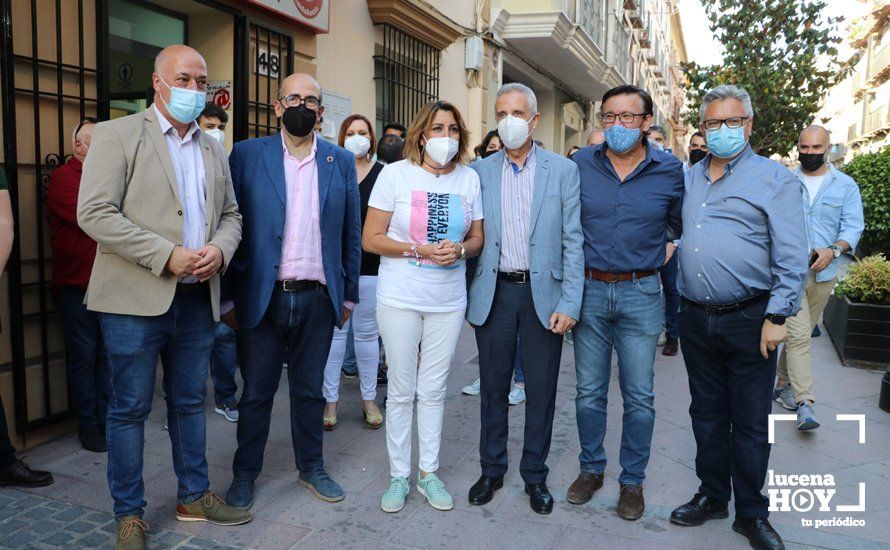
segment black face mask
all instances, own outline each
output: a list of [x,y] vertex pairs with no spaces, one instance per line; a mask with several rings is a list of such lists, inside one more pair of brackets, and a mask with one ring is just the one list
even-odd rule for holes
[[317,112],[307,108],[304,104],[298,106],[286,108],[280,120],[288,133],[296,137],[303,137],[307,136],[314,130],[317,119]]
[[690,164],[694,165],[704,159],[707,155],[707,151],[702,150],[698,149],[694,149],[689,151],[689,158]]
[[799,153],[798,158],[801,165],[805,171],[810,172],[818,170],[825,162],[825,154],[817,154]]

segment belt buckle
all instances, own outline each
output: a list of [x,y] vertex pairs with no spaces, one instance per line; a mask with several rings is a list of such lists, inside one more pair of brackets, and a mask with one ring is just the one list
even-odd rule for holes
[[529,278],[529,273],[528,271],[524,271],[522,272],[521,273],[521,279],[520,283],[524,283],[528,282]]
[[294,290],[291,286],[291,283],[293,283],[296,281],[288,280],[283,280],[282,283],[282,289],[286,292],[294,292]]

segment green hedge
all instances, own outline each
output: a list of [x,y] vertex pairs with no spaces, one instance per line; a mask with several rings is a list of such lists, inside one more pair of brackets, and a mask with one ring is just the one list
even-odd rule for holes
[[890,145],[877,152],[860,155],[840,169],[854,179],[860,187],[863,203],[865,219],[865,229],[859,247],[860,255],[868,255],[875,252],[886,252],[890,246]]

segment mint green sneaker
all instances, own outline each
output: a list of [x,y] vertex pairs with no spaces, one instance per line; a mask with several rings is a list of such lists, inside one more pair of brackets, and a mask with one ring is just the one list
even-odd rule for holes
[[384,512],[393,513],[398,512],[404,507],[409,490],[409,484],[407,478],[401,477],[392,477],[390,487],[384,494],[381,499],[381,507]]
[[422,478],[418,472],[417,489],[420,494],[424,496],[432,507],[438,510],[447,511],[453,509],[454,505],[452,497],[446,490],[443,482],[439,479],[435,473],[428,473],[425,478]]

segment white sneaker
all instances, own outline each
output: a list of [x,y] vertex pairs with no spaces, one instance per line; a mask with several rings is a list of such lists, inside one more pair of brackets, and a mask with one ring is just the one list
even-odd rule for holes
[[659,336],[659,338],[657,342],[657,346],[664,346],[667,340],[667,337],[666,332],[662,331]]
[[462,392],[464,395],[475,396],[480,394],[481,390],[480,380],[478,377],[473,383],[469,385],[462,388]]
[[517,405],[522,403],[526,401],[526,395],[525,388],[515,384],[509,394],[508,399],[509,405]]

